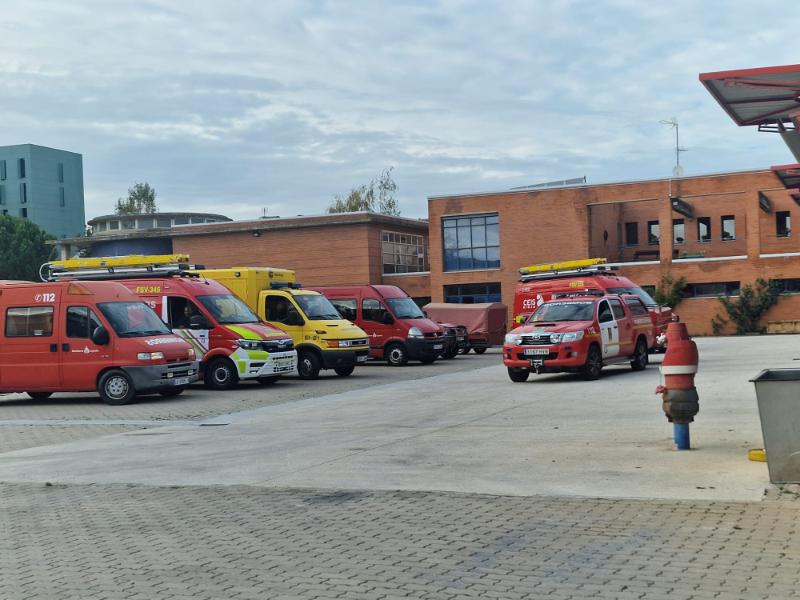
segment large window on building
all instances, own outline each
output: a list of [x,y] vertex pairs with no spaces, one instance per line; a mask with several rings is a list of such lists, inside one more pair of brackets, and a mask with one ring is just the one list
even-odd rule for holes
[[445,302],[471,304],[489,302],[501,302],[501,290],[500,283],[480,283],[478,284],[468,284],[450,285],[444,286],[444,292]]
[[25,160],[24,158],[20,158],[19,160],[18,158],[18,175],[19,179],[22,179],[26,177],[26,165]]
[[683,244],[685,241],[685,224],[683,219],[673,219],[673,244]]
[[425,242],[425,237],[421,235],[408,234],[388,231],[382,231],[382,261],[384,274],[424,272],[428,270]]
[[7,176],[7,173],[6,160],[1,160],[0,163],[0,180],[6,180]]
[[711,221],[710,217],[697,217],[697,238],[699,242],[707,242],[711,241]]
[[625,245],[630,246],[636,246],[639,244],[638,237],[638,222],[626,222],[625,225]]
[[497,214],[476,216],[450,217],[442,219],[444,255],[444,271],[469,270],[499,268],[500,264],[499,249],[499,219]]
[[648,221],[647,225],[648,231],[648,245],[658,245],[660,237],[659,226],[659,221]]
[[776,237],[789,237],[791,230],[791,216],[790,211],[779,211],[775,213],[776,219]]
[[721,238],[723,241],[734,240],[736,236],[735,233],[735,217],[732,215],[726,215],[721,217],[721,229],[722,233]]

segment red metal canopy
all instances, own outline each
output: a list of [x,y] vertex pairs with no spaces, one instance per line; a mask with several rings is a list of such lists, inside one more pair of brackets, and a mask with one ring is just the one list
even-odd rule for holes
[[792,164],[790,165],[773,166],[771,169],[781,181],[787,189],[800,188],[800,164]]
[[740,126],[757,125],[761,129],[783,131],[788,128],[794,129],[796,119],[800,119],[800,65],[783,66],[705,73],[699,75],[700,80],[731,118]]

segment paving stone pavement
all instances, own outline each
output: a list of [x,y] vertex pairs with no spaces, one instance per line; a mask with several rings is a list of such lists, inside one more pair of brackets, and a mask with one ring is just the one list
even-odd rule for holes
[[800,506],[793,502],[732,503],[617,500],[553,497],[511,497],[425,492],[365,492],[264,489],[241,487],[158,488],[131,486],[51,486],[0,483],[0,599],[228,599],[301,598],[394,599],[513,598],[727,599],[800,598],[800,543],[797,538]]

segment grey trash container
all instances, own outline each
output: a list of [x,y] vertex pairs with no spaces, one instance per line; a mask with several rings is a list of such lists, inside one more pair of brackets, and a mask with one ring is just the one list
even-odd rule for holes
[[800,483],[800,369],[769,369],[761,372],[752,380],[755,385],[758,406],[770,480],[773,483]]

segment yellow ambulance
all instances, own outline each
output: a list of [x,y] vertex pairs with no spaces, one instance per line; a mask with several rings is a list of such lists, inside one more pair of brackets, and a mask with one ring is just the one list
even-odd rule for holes
[[302,289],[292,270],[261,267],[236,267],[223,269],[206,269],[195,271],[198,275],[223,284],[242,299],[261,319],[283,330],[293,338],[298,355],[298,373],[302,379],[316,379],[321,369],[332,369],[340,376],[349,376],[357,365],[367,361],[369,350],[368,336],[363,330],[341,316],[328,299],[318,292]]

